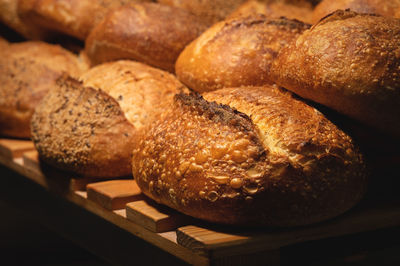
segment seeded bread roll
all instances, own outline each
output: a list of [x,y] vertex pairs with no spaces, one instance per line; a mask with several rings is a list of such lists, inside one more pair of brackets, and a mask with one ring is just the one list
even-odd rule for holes
[[305,98],[309,99],[329,107],[337,111],[395,136],[400,136],[400,19],[391,18],[374,15],[359,14],[349,11],[338,11],[324,19],[300,36],[295,43],[281,50],[271,69],[271,74],[278,85],[286,88]]
[[198,38],[185,48],[185,49],[180,55],[176,63],[176,73],[181,82],[197,92],[202,92],[214,90],[226,87],[233,87],[245,85],[262,85],[271,83],[269,72],[271,64],[274,59],[281,48],[284,47],[297,38],[297,37],[310,26],[301,22],[284,18],[276,19],[270,19],[262,15],[256,15],[244,18],[238,18],[218,23],[211,27]]
[[323,0],[316,6],[313,12],[312,17],[312,22],[317,23],[321,19],[327,15],[339,9],[345,10],[346,9],[360,13],[378,14],[384,16],[400,18],[400,0],[334,0],[336,1],[328,0]]
[[198,20],[198,18],[184,10],[164,5],[149,3],[130,5],[116,10],[110,14],[95,28],[86,40],[85,49],[89,57],[94,65],[104,62],[122,59],[133,59],[166,70],[170,72],[174,72],[174,65],[179,53],[183,50],[185,46],[199,35],[205,29],[205,25]]
[[22,0],[0,0],[0,21],[23,36],[28,39],[39,40],[43,40],[49,38],[49,33],[35,25],[22,21],[18,15],[18,5],[19,1],[24,1]]
[[203,94],[206,101],[201,96],[180,94],[175,97],[175,103],[154,126],[143,132],[143,138],[133,153],[133,173],[142,192],[157,201],[191,216],[213,222],[228,224],[275,226],[297,226],[318,222],[339,215],[353,206],[361,199],[366,187],[366,173],[362,157],[352,143],[351,139],[316,110],[293,98],[290,93],[281,91],[274,87],[244,87],[240,88],[228,88]]
[[28,24],[29,23],[41,26],[42,28],[49,29],[69,35],[73,36],[81,40],[85,40],[94,26],[98,24],[106,15],[109,11],[119,7],[128,3],[142,2],[147,0],[19,0],[18,13],[22,20]]
[[209,26],[213,25],[215,23],[223,20],[233,11],[241,4],[247,0],[157,0],[157,2],[184,9],[197,16]]
[[261,1],[253,0],[249,0],[244,3],[235,10],[228,18],[232,18],[241,16],[243,17],[252,15],[257,14],[262,14],[270,18],[278,18],[283,16],[290,19],[296,19],[307,23],[311,23],[312,19],[311,20],[313,8],[312,4],[308,1],[304,0],[297,1],[289,0],[285,1],[279,0]]
[[175,77],[167,73],[133,61],[118,61],[97,66],[81,76],[81,82],[68,77],[61,78],[54,89],[46,96],[35,112],[31,124],[33,140],[42,160],[58,168],[76,173],[83,176],[94,177],[114,177],[131,175],[131,153],[139,131],[148,123],[153,123],[158,112],[163,111],[163,104],[171,104],[174,95],[181,91],[182,85]]
[[23,138],[30,138],[30,120],[34,110],[46,93],[53,88],[57,79],[65,72],[73,76],[79,76],[88,66],[75,55],[56,45],[52,45],[45,43],[32,41],[6,45],[0,51],[0,135]]

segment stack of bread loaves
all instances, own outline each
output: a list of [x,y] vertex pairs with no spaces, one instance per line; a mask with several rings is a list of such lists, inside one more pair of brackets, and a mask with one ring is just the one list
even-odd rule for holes
[[[21,120],[28,121],[37,105],[31,120],[31,135],[42,161],[63,170],[87,177],[118,177],[132,174],[144,194],[158,202],[194,217],[217,223],[253,226],[297,226],[319,222],[344,213],[360,201],[365,193],[368,181],[365,159],[351,137],[311,105],[314,101],[379,130],[382,135],[400,136],[400,19],[393,18],[397,13],[381,13],[391,17],[340,10],[323,18],[313,25],[309,24],[323,6],[332,5],[336,1],[322,1],[315,10],[316,1],[301,0],[225,1],[197,1],[173,0],[151,1],[107,0],[80,1],[68,0],[18,0],[12,5],[14,21],[36,30],[31,37],[12,23],[6,24],[28,37],[43,39],[54,34],[67,34],[84,41],[80,56],[71,54],[57,46],[38,42],[9,43],[1,38],[0,78],[3,82],[0,89],[0,134],[18,137],[30,136],[10,133]],[[397,0],[390,0],[386,5],[396,7]],[[2,22],[7,23],[7,16],[1,14]],[[380,1],[366,1],[372,6]],[[96,15],[89,20],[88,13]]]

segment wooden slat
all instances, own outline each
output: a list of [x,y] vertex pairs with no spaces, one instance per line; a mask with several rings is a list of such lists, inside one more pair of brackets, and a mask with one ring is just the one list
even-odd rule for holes
[[138,200],[143,198],[140,189],[137,184],[135,180],[111,180],[113,181],[98,182],[87,185],[87,191],[88,199],[93,201],[105,208],[109,210],[123,209],[127,203]]
[[38,152],[35,150],[31,151],[28,151],[23,153],[22,158],[23,156],[23,166],[29,168],[38,172],[40,172],[40,168],[39,157]]
[[131,202],[126,205],[126,214],[128,219],[154,232],[164,232],[174,230],[180,226],[184,225],[189,223],[191,219],[188,217],[171,209],[159,205],[155,206],[155,204],[150,203],[147,201],[142,200],[142,201]]
[[15,158],[21,157],[23,153],[30,150],[34,150],[34,146],[32,141],[25,140],[5,139],[0,139],[0,155],[6,158],[11,160]]

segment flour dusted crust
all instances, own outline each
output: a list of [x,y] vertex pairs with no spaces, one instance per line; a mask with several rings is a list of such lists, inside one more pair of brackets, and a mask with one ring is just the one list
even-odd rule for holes
[[165,112],[156,125],[143,132],[143,139],[133,153],[133,173],[143,193],[157,201],[192,216],[213,222],[230,224],[280,226],[296,226],[318,222],[339,215],[357,203],[365,192],[366,182],[366,172],[362,157],[352,143],[351,139],[330,122],[319,112],[292,97],[290,93],[269,87],[249,87],[222,89],[204,94],[204,99],[198,95],[176,95],[174,106]]
[[37,42],[31,41],[22,43],[8,44],[0,52],[0,134],[13,137],[26,138],[30,138],[30,120],[35,108],[46,94],[50,90],[55,86],[55,82],[64,72],[76,77],[82,72],[87,69],[87,65],[83,62],[75,55],[57,45],[53,45],[42,42]]
[[400,19],[384,17],[376,15],[360,14],[349,11],[338,11],[324,19],[303,34],[291,45],[281,50],[271,69],[271,75],[277,84],[301,96],[329,107],[337,111],[394,136],[400,136],[400,43]]
[[118,61],[101,65],[91,69],[80,77],[81,81],[68,77],[63,77],[58,80],[57,85],[44,99],[35,112],[31,124],[33,140],[42,160],[58,168],[89,177],[114,177],[131,175],[131,153],[137,141],[137,135],[144,125],[153,123],[158,113],[163,111],[163,104],[171,104],[174,95],[184,89],[181,83],[173,76],[167,73],[133,61]]
[[272,83],[269,73],[270,67],[280,49],[286,46],[293,41],[305,30],[310,26],[299,21],[284,18],[270,19],[261,14],[248,17],[241,17],[217,23],[206,31],[198,38],[186,47],[180,55],[175,65],[177,77],[186,85],[190,88],[198,92],[203,92],[228,87],[255,85],[262,85]]
[[205,24],[200,21],[197,17],[182,9],[154,3],[144,3],[121,7],[108,15],[91,33],[88,37],[85,43],[85,49],[93,65],[104,62],[122,59],[130,59],[142,62],[168,71],[173,73],[176,59],[185,46],[198,36],[202,32],[206,29]]

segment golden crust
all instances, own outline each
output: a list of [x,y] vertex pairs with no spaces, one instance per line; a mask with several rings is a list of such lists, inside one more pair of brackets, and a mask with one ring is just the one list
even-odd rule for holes
[[83,176],[98,177],[117,177],[131,174],[131,152],[137,142],[137,135],[145,123],[152,123],[157,113],[162,111],[163,104],[170,104],[175,94],[181,91],[182,85],[171,74],[131,61],[119,61],[100,65],[91,69],[81,77],[82,82],[66,77],[59,80],[57,85],[45,98],[36,110],[31,123],[33,140],[41,158],[50,164],[58,168],[74,172]]
[[361,13],[378,14],[384,16],[400,18],[400,0],[337,0],[333,1],[329,0],[323,0],[316,6],[313,12],[312,17],[312,22],[317,23],[321,19],[327,15],[337,10],[342,9],[342,10],[349,9],[356,12]]
[[208,101],[197,95],[176,95],[174,106],[165,112],[155,126],[143,132],[143,139],[133,153],[133,173],[143,193],[161,203],[176,209],[188,215],[214,222],[230,224],[281,226],[293,226],[309,224],[324,220],[342,213],[357,203],[365,192],[366,180],[365,167],[361,156],[353,145],[351,139],[338,129],[316,110],[293,98],[289,94],[272,87],[248,87],[225,89],[208,93],[204,96]]
[[174,72],[174,65],[179,53],[183,50],[185,46],[199,35],[205,29],[205,25],[202,23],[193,15],[184,10],[158,4],[147,3],[143,4],[130,5],[120,8],[109,14],[92,32],[86,40],[85,49],[93,64],[95,65],[103,62],[121,59],[131,59],[143,62],[170,72]]
[[56,45],[52,45],[40,42],[24,42],[9,45],[0,51],[0,123],[0,134],[13,137],[30,138],[30,132],[29,123],[34,110],[46,93],[53,88],[57,79],[65,72],[74,76],[78,75],[88,67],[79,61],[78,57]]
[[256,14],[262,14],[270,18],[276,18],[285,17],[291,19],[296,19],[302,21],[306,23],[311,23],[311,19],[313,8],[312,4],[308,1],[304,0],[296,1],[287,1],[275,0],[267,1],[249,0],[244,3],[236,9],[233,13],[229,15],[229,18],[239,17],[240,16],[244,17]]
[[280,52],[271,69],[271,74],[277,84],[290,90],[303,97],[322,104],[369,125],[396,136],[400,136],[400,105],[400,20],[373,15],[362,15],[348,11],[338,11],[324,19],[300,36],[295,43]]
[[246,0],[158,0],[157,2],[184,9],[199,17],[203,21],[209,26],[213,25],[217,22],[224,20],[224,19],[241,4]]
[[276,19],[269,19],[262,15],[255,15],[250,17],[233,19],[215,24],[189,45],[185,49],[180,55],[176,63],[176,74],[181,81],[190,88],[198,92],[210,91],[226,87],[233,87],[245,85],[260,85],[272,83],[269,74],[270,67],[272,62],[281,48],[286,46],[310,26],[301,22],[284,18]]
[[70,35],[82,40],[85,40],[94,26],[98,24],[106,15],[109,11],[131,2],[137,2],[140,0],[57,0],[19,0],[18,9],[18,14],[24,22],[38,25],[46,29],[54,30],[65,34]]

